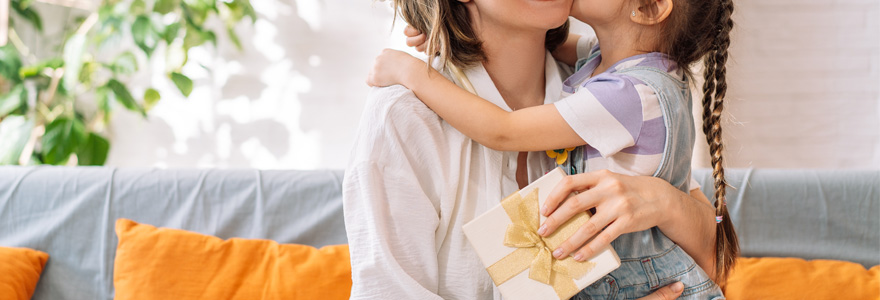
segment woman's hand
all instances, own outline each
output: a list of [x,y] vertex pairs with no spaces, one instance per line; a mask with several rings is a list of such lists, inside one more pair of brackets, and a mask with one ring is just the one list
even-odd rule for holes
[[[584,261],[597,254],[619,236],[626,233],[641,231],[657,226],[666,221],[671,201],[663,201],[670,198],[662,193],[681,192],[657,177],[620,175],[606,170],[567,176],[550,194],[541,209],[541,213],[548,217],[537,233],[546,237],[576,214],[594,208],[596,212],[576,233],[554,250],[553,255],[558,258],[563,258],[571,254],[575,260]],[[572,192],[579,193],[565,200]],[[592,238],[590,242],[583,245]]]
[[371,86],[378,87],[388,86],[398,84],[402,84],[406,85],[405,81],[409,73],[420,66],[424,67],[424,62],[404,52],[390,49],[384,49],[380,55],[375,59],[373,68],[368,76],[366,83]]

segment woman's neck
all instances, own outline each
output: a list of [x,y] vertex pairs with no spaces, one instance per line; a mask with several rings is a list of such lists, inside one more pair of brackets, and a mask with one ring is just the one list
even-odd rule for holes
[[537,105],[543,104],[545,95],[545,73],[546,51],[544,45],[545,33],[525,34],[521,31],[513,32],[506,31],[502,28],[483,26],[476,26],[477,34],[483,43],[483,50],[489,59],[484,66],[499,92],[510,108],[514,110]]

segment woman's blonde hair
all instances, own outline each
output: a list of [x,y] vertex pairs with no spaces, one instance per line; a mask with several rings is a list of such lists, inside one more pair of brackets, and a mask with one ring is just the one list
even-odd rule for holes
[[[440,66],[451,64],[459,68],[464,69],[475,64],[489,60],[482,48],[482,43],[478,38],[473,30],[468,12],[464,4],[456,0],[392,0],[395,12],[406,22],[419,31],[427,34],[426,47],[430,62],[436,58],[440,58]],[[566,22],[563,26],[547,31],[545,46],[548,50],[552,51],[566,41],[570,22]]]

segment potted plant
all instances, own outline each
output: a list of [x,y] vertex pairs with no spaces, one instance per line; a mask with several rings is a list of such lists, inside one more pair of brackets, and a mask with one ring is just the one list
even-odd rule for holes
[[[147,117],[149,111],[162,97],[154,87],[134,94],[127,83],[152,60],[163,59],[167,76],[184,96],[189,96],[194,82],[182,71],[191,48],[207,45],[217,46],[216,27],[223,27],[227,38],[241,50],[241,44],[234,27],[245,20],[256,21],[256,15],[249,0],[103,0],[95,5],[87,0],[11,0],[8,4],[14,17],[9,19],[8,40],[3,46],[5,36],[0,35],[0,139],[0,164],[104,165],[110,146],[106,128],[112,116],[114,104]],[[33,2],[59,2],[82,14],[67,31],[62,46],[47,57],[37,57],[22,40],[16,29],[28,26],[42,33],[43,21]],[[164,49],[164,58],[154,55],[159,48]]]

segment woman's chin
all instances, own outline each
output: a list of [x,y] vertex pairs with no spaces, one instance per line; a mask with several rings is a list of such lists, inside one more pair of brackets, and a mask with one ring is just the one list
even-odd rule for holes
[[561,26],[567,21],[571,10],[571,0],[530,0],[535,5],[532,15],[533,16],[532,20],[536,22],[540,23],[540,27],[551,29]]
[[546,30],[556,28],[563,25],[568,18],[571,8],[572,0],[482,0],[477,3],[480,8],[480,14],[484,15],[501,23],[507,23],[506,26]]

